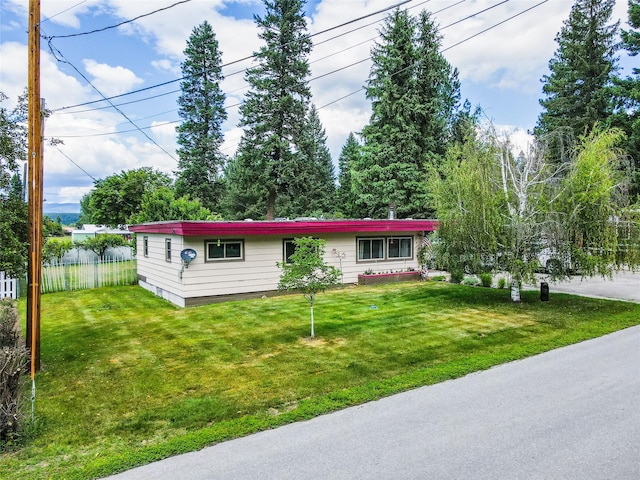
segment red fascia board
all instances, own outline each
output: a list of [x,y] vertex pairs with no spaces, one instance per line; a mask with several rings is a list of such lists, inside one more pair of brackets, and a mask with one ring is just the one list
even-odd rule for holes
[[355,233],[433,231],[437,228],[438,224],[437,220],[338,220],[335,221],[183,221],[159,222],[130,226],[129,230],[136,233],[153,233],[186,236],[246,236],[269,235],[318,235],[324,233],[342,233],[351,232]]

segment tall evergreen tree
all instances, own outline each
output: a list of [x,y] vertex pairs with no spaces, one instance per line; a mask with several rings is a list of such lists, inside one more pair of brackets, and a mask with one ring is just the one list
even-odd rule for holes
[[[633,171],[630,183],[630,193],[635,197],[640,197],[640,68],[634,67],[631,74],[625,78],[619,78],[615,79],[614,93],[616,98],[615,111],[611,123],[625,131],[627,138],[623,147],[633,163]],[[640,51],[640,0],[629,0],[629,7],[628,11],[630,30],[622,30],[623,46],[631,57],[636,57]]]
[[443,158],[452,137],[452,129],[458,118],[458,111],[460,100],[460,82],[458,76],[458,70],[452,67],[440,52],[441,46],[441,37],[429,12],[424,11],[418,16],[417,25],[416,54],[416,83],[415,87],[416,121],[419,131],[418,140],[422,154],[429,156],[426,160],[431,163]]
[[258,65],[247,70],[246,79],[250,86],[250,90],[240,110],[242,115],[240,126],[245,128],[234,164],[228,171],[229,197],[226,202],[235,217],[247,217],[250,212],[257,212],[258,216],[273,219],[278,208],[277,201],[281,198],[287,203],[294,172],[298,170],[295,165],[304,158],[299,154],[310,97],[310,92],[307,82],[309,71],[308,56],[313,46],[307,32],[302,0],[264,0],[266,11],[264,17],[254,17],[260,31],[259,36],[265,43],[257,53]]
[[558,44],[558,48],[549,63],[550,74],[542,77],[544,98],[539,101],[543,109],[534,132],[538,135],[543,135],[566,127],[577,136],[591,130],[596,122],[605,122],[611,113],[611,92],[609,88],[617,67],[617,41],[618,23],[609,24],[615,4],[615,0],[576,0],[566,21],[555,39]]
[[338,161],[339,171],[339,185],[336,194],[336,203],[337,207],[342,214],[349,218],[356,218],[361,216],[356,208],[355,194],[353,189],[351,172],[355,165],[358,165],[359,158],[362,147],[352,132],[351,132],[342,148]]
[[351,174],[359,211],[366,216],[379,217],[386,215],[388,207],[393,204],[399,217],[425,217],[433,213],[427,202],[426,173],[428,164],[438,163],[444,154],[451,134],[459,99],[459,84],[457,75],[440,52],[440,37],[433,21],[427,13],[422,13],[417,19],[410,16],[406,10],[395,10],[386,20],[380,35],[382,39],[372,49],[372,66],[366,88],[367,97],[373,102],[370,123],[363,128],[364,147],[363,152]]
[[181,94],[178,100],[180,117],[183,121],[177,129],[179,146],[178,151],[179,159],[175,185],[178,196],[188,195],[192,198],[199,200],[203,206],[213,211],[219,210],[219,200],[221,193],[221,183],[220,178],[225,161],[225,157],[219,149],[223,141],[222,124],[228,116],[224,106],[225,97],[219,86],[223,78],[221,68],[221,56],[215,34],[210,24],[206,20],[193,29],[184,52],[185,59],[181,66],[182,70]]
[[293,173],[288,194],[291,200],[290,209],[286,216],[307,216],[333,213],[335,196],[335,177],[334,168],[330,152],[326,144],[327,139],[325,130],[314,105],[312,105],[308,113],[300,143],[300,160],[292,166],[296,169]]

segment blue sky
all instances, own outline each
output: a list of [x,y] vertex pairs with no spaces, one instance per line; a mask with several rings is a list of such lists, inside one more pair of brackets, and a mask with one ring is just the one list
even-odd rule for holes
[[[41,92],[53,114],[46,122],[45,135],[63,140],[63,146],[45,148],[45,211],[58,203],[77,204],[82,195],[92,189],[93,179],[148,165],[169,173],[176,169],[175,136],[179,82],[156,86],[179,78],[183,51],[192,29],[207,18],[215,30],[225,64],[249,56],[261,47],[252,15],[265,13],[261,0],[191,0],[100,33],[60,38],[107,27],[176,4],[180,0],[42,0],[42,32],[51,39],[52,50],[45,39],[41,41]],[[423,8],[431,12],[441,28],[443,53],[460,74],[463,98],[482,107],[488,119],[501,128],[512,133],[516,142],[526,142],[526,131],[533,128],[540,112],[541,79],[557,46],[554,39],[569,14],[573,0],[413,0],[400,5],[416,16]],[[310,85],[335,162],[350,131],[359,132],[369,119],[370,107],[361,89],[369,74],[370,62],[366,60],[385,14],[381,13],[313,38],[315,45],[310,58],[312,72]],[[27,0],[1,0],[0,57],[0,90],[10,97],[3,105],[11,108],[27,83]],[[311,0],[305,5],[310,34],[401,3],[401,0]],[[233,74],[251,65],[249,60],[223,68],[226,78],[222,86],[227,96],[228,120],[225,124],[224,153],[233,154],[241,135],[238,108],[247,89],[242,74]],[[87,81],[108,97],[147,87],[144,92],[114,99],[120,113],[104,101],[73,107],[102,97]],[[627,1],[618,0],[614,16],[627,29]],[[620,65],[627,68],[634,61],[621,54]]]

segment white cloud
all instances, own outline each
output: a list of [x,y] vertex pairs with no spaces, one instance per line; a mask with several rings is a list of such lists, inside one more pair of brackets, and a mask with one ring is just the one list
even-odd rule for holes
[[[470,98],[471,102],[490,105],[493,122],[497,125],[513,121],[500,118],[506,114],[497,98],[536,97],[540,91],[540,81],[557,46],[554,37],[568,17],[573,1],[547,2],[484,33],[479,32],[536,4],[539,0],[520,0],[506,3],[448,28],[443,27],[497,3],[489,0],[427,2],[416,0],[406,5],[414,16],[423,8],[434,10],[452,7],[434,14],[443,35],[442,48],[464,41],[444,53],[450,63],[459,69],[463,86],[480,85],[486,97]],[[262,46],[254,21],[223,16],[239,7],[253,12],[263,4],[260,0],[211,0],[185,3],[98,35],[89,35],[53,43],[72,59],[82,59],[92,82],[106,95],[126,93],[142,85],[149,86],[180,76],[180,66],[187,40],[194,27],[206,19],[213,25],[225,64],[250,56]],[[141,127],[152,126],[145,132],[167,151],[168,155],[138,132],[117,112],[100,104],[55,111],[46,123],[45,135],[61,137],[66,143],[58,148],[88,173],[84,173],[55,148],[45,147],[45,188],[54,199],[54,188],[60,198],[80,197],[93,183],[89,175],[100,178],[128,169],[149,166],[168,172],[175,170],[176,147],[175,124],[164,124],[178,119],[174,94],[121,107]],[[363,26],[385,17],[381,14],[312,38],[315,46],[310,57],[312,78],[329,74],[310,83],[314,104],[320,108],[319,114],[327,133],[329,146],[335,162],[349,133],[359,132],[369,119],[370,107],[362,89],[369,74],[370,61],[348,66],[368,57],[381,23]],[[119,0],[58,0],[42,4],[43,28],[60,34],[77,33],[114,24],[173,4],[176,0],[141,1]],[[2,41],[0,45],[2,89],[13,103],[27,84],[26,43],[27,0],[3,0]],[[41,57],[42,95],[52,109],[91,102],[100,97],[67,65],[56,60],[43,43]],[[321,0],[309,20],[309,32],[313,34],[368,13],[396,4],[399,0]],[[224,153],[232,155],[241,138],[239,107],[247,90],[243,70],[252,64],[250,59],[223,68],[225,78],[222,87],[227,96],[228,118],[223,127],[225,131]],[[537,110],[519,112],[523,123],[509,127],[514,140],[526,142],[527,136],[522,126],[536,120]],[[180,87],[175,82],[164,90],[155,89],[138,97],[127,97],[123,102],[164,93]],[[626,20],[627,0],[617,0],[614,17]],[[115,50],[109,39],[116,40],[119,50]]]
[[130,91],[134,87],[143,83],[143,80],[137,77],[134,72],[126,68],[119,66],[113,66],[103,63],[99,63],[92,59],[86,59],[82,61],[87,71],[92,77],[92,83],[105,95],[109,96],[116,95]]

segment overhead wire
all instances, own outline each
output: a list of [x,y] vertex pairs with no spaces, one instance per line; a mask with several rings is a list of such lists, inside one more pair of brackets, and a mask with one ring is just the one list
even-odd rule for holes
[[[499,26],[549,1],[550,0],[543,0],[537,4],[507,18],[499,22],[452,45],[441,50],[441,52],[449,50],[478,36],[479,35]],[[511,0],[504,0],[496,4],[474,13],[467,16],[443,27],[440,29],[445,29],[456,24],[458,24],[462,21],[470,19],[479,14],[491,10]],[[371,56],[352,63],[348,65],[314,77],[308,80],[310,82],[327,76],[357,65],[371,59]],[[349,97],[357,94],[365,90],[365,86],[318,107],[317,110],[325,108]],[[129,133],[136,130],[126,130],[122,131],[83,135],[61,136],[59,138],[74,138],[87,136],[92,137],[113,135],[123,133]],[[148,127],[140,127],[146,129],[165,125],[179,123],[180,120],[159,123]],[[236,107],[242,104],[242,102],[230,105],[224,107],[228,109]],[[406,67],[399,71],[392,73],[392,75],[396,75],[411,67]]]
[[48,38],[52,40],[55,39],[59,39],[77,37],[101,32],[119,27],[126,24],[131,23],[142,18],[150,16],[155,14],[172,8],[181,4],[188,3],[193,0],[182,0],[166,7],[160,8],[148,13],[140,15],[134,18],[120,22],[116,24],[97,29],[90,31],[73,34],[63,35],[55,35]]
[[61,11],[56,14],[55,14],[40,21],[40,25],[55,18],[60,15],[74,9],[83,4],[87,2],[89,0],[84,0],[80,2]]
[[[95,100],[93,101],[53,110],[52,111],[58,114],[83,113],[98,110],[112,108],[110,105],[77,111],[67,112],[62,110],[69,109],[103,101],[104,100]],[[380,36],[377,35],[366,40],[320,58],[314,60],[309,64],[313,64],[340,54],[376,39]],[[182,78],[147,87],[115,96],[109,97],[111,99],[144,91],[185,79],[187,77]],[[376,21],[342,33],[320,42],[313,44],[316,46],[338,38],[361,29],[379,23]],[[157,95],[127,102],[116,104],[119,106],[140,102],[180,92],[182,90],[178,89]],[[468,0],[459,0],[459,1],[433,12],[435,14],[442,12],[467,1]],[[511,0],[505,0],[500,3],[474,13],[473,15],[477,15]],[[225,79],[238,74],[246,72],[247,68],[225,75]],[[427,0],[407,8],[407,10],[416,8],[430,2],[430,0]],[[467,17],[441,28],[445,29],[471,17]],[[248,89],[247,85],[228,92],[231,93]],[[322,75],[322,77],[340,71],[349,66]],[[332,27],[315,34],[325,33],[338,27]],[[342,26],[354,23],[354,19],[337,26]],[[367,60],[367,58],[350,65],[354,66]],[[224,108],[232,108],[240,104],[233,104]],[[237,61],[222,65],[221,68],[237,62]],[[365,18],[379,12],[366,15]],[[313,81],[318,78],[312,78],[308,81]]]
[[71,62],[67,60],[61,52],[51,44],[50,45],[55,51],[51,50],[57,60],[70,66],[79,75],[99,94],[107,101],[111,104],[113,108],[138,130],[144,136],[172,159],[177,162],[177,159],[163,147],[160,145],[152,138],[122,111],[103,95],[101,91]]
[[[113,99],[138,93],[181,81],[193,76],[200,75],[206,72],[200,72],[190,76],[186,76],[135,90],[121,94],[63,107],[51,109],[52,114],[64,110],[74,108]],[[393,5],[348,21],[309,35],[307,36],[310,38],[317,36],[342,27],[372,16],[376,15],[410,2],[414,0],[404,0]],[[222,64],[219,68],[224,68],[247,60],[256,58],[260,55],[255,53],[254,54]],[[59,36],[44,37],[51,46],[51,41],[55,38],[62,38]],[[422,3],[426,3],[431,0],[427,0]],[[238,74],[236,72],[230,75]]]

